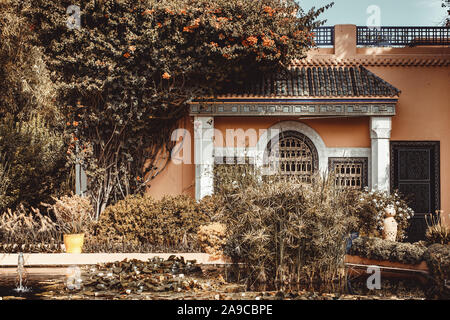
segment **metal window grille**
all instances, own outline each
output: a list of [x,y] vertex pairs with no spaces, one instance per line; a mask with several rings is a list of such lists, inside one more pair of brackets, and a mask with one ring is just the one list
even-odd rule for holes
[[406,46],[429,45],[450,45],[450,27],[378,27],[380,28],[357,26],[357,45],[362,46]]
[[336,186],[341,188],[354,189],[361,189],[367,186],[368,171],[367,167],[368,159],[366,158],[329,158],[329,170],[334,173]]
[[313,30],[314,36],[314,40],[317,46],[333,46],[334,44],[334,27],[319,27]]
[[311,182],[312,177],[316,167],[314,153],[310,145],[300,136],[287,135],[279,140],[278,148],[272,148],[269,158],[269,164],[271,172],[276,172],[285,178],[294,178],[300,182]]

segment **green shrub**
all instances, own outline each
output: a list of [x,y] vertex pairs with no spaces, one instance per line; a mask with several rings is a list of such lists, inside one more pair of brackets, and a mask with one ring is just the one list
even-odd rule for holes
[[2,194],[0,196],[1,201],[0,213],[9,208],[16,208],[20,203],[27,207],[38,207],[41,202],[50,202],[52,196],[57,196],[68,189],[68,171],[66,167],[66,161],[64,139],[61,134],[51,129],[40,116],[33,116],[30,120],[16,123],[9,116],[0,121],[0,154],[4,155],[8,170],[3,169],[3,174],[9,181],[8,185],[1,189]]
[[354,255],[370,259],[386,261],[398,262],[408,264],[418,264],[423,260],[423,256],[427,248],[422,245],[406,243],[402,243],[380,239],[381,238],[365,237],[360,237],[352,241],[352,245],[349,252],[350,255]]
[[119,201],[115,205],[108,206],[100,218],[95,229],[95,235],[92,241],[107,241],[119,244],[123,243],[127,246],[132,245],[148,245],[159,247],[184,248],[196,245],[196,234],[200,226],[210,221],[208,213],[202,210],[202,205],[196,202],[196,200],[189,196],[182,196],[166,197],[158,201],[146,195],[133,195]]
[[450,299],[450,245],[433,244],[435,245],[430,246],[424,256],[425,262],[426,260],[428,266],[429,272],[432,278],[432,282],[427,293],[428,298],[446,299]]

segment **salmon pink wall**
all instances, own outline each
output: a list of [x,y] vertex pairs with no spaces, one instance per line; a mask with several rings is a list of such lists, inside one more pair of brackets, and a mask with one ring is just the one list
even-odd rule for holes
[[186,194],[195,197],[195,167],[193,163],[194,159],[193,132],[193,117],[187,117],[181,121],[179,128],[187,130],[192,138],[191,141],[190,164],[176,164],[171,160],[166,168],[166,169],[159,174],[155,179],[151,181],[147,190],[147,193],[156,199],[160,199],[166,195],[171,195],[173,196],[182,194]]
[[[267,129],[276,124],[283,121],[299,121],[313,128],[321,137],[327,147],[370,147],[369,117],[353,118],[327,119],[305,120],[299,120],[298,117],[215,117],[215,128],[219,130],[223,136],[223,147],[225,144],[227,129],[242,129],[245,131],[249,129],[255,129],[259,136],[263,133],[262,129]],[[216,140],[215,143],[216,146],[221,146],[221,142]],[[253,147],[255,143],[249,143],[248,147]]]
[[450,78],[450,67],[403,67],[398,67],[369,67],[370,70],[402,91],[399,101],[396,115],[392,120],[392,127],[391,140],[408,141],[440,141],[441,204],[445,221],[450,226],[450,102],[450,92],[449,88]]

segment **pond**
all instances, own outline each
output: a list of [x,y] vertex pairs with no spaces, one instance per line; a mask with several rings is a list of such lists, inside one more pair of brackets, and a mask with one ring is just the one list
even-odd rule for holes
[[26,275],[24,285],[31,290],[27,292],[20,292],[16,291],[18,280],[16,268],[0,268],[0,296],[3,300],[16,299],[114,300],[157,300],[161,299],[182,300],[276,300],[280,299],[319,300],[356,300],[379,299],[423,299],[423,295],[402,287],[389,288],[388,284],[383,284],[384,290],[370,291],[357,289],[365,286],[365,278],[360,281],[352,281],[352,291],[343,291],[330,289],[319,292],[296,286],[288,286],[282,291],[269,287],[249,290],[244,283],[236,283],[229,278],[226,268],[222,266],[191,264],[182,260],[165,261],[156,259],[148,262],[132,261],[124,261],[105,264],[85,266],[72,266],[60,268],[25,268]]
[[59,282],[63,282],[66,278],[66,268],[28,268],[23,280],[22,287],[25,290],[18,290],[19,284],[19,279],[16,268],[0,268],[0,296],[2,300],[13,299],[24,299],[35,300],[43,298],[40,295],[47,290],[46,288],[50,283]]

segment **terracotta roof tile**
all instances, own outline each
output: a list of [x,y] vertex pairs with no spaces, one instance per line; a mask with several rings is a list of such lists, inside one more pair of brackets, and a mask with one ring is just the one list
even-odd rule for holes
[[233,86],[231,90],[225,91],[218,95],[223,97],[232,96],[267,96],[274,97],[295,96],[300,97],[304,96],[313,97],[357,97],[378,96],[389,97],[398,96],[400,91],[389,83],[374,74],[362,66],[303,66],[296,66],[287,71],[270,76],[264,76],[248,83],[242,86]]

